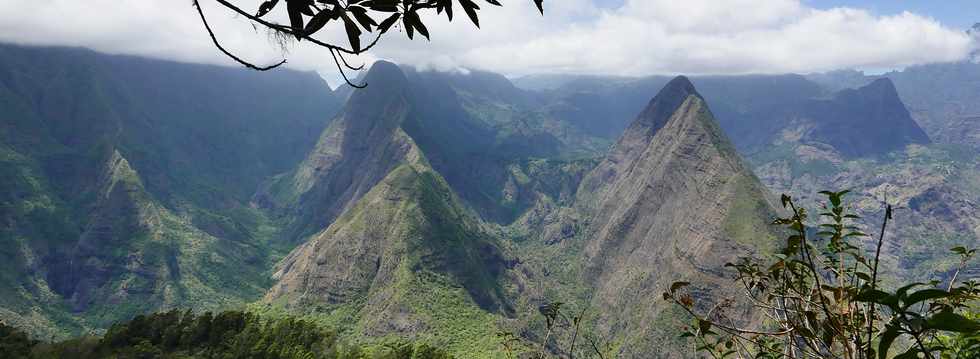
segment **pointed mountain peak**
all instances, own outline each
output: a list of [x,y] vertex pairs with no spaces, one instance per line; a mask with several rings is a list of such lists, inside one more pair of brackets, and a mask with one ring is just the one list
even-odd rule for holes
[[316,145],[303,161],[289,176],[281,177],[276,185],[270,186],[270,193],[262,193],[257,197],[275,207],[282,206],[293,201],[298,201],[299,214],[290,226],[289,237],[300,240],[323,229],[344,212],[388,174],[393,168],[419,158],[420,154],[411,138],[400,128],[411,108],[409,100],[411,84],[400,67],[390,62],[377,61],[367,72],[362,81],[368,86],[353,91],[344,108],[322,133]]
[[404,81],[405,77],[404,73],[400,67],[394,63],[382,60],[379,60],[374,63],[368,71],[364,79],[367,83],[374,82],[384,82],[401,80]]
[[693,95],[700,97],[700,95],[696,90],[692,82],[685,76],[681,75],[677,76],[667,83],[657,96],[666,98],[673,97],[684,99],[688,96]]
[[892,102],[900,102],[899,96],[896,87],[892,81],[888,77],[883,77],[877,79],[866,85],[856,88],[845,89],[838,92],[833,97],[839,101],[851,99],[856,97],[873,98],[878,98],[887,99]]
[[815,121],[815,126],[807,137],[808,140],[828,144],[846,157],[858,157],[883,154],[902,149],[907,145],[913,143],[926,144],[930,142],[927,134],[913,119],[899,95],[892,81],[887,78],[880,78],[865,86],[855,89],[846,89],[839,92],[830,100],[815,100],[809,107],[807,116]]
[[703,99],[689,79],[684,76],[677,76],[665,85],[660,91],[649,103],[646,108],[633,123],[627,131],[630,132],[640,130],[644,130],[648,135],[652,135],[665,126],[667,122],[671,117],[690,96],[694,96],[703,100]]
[[765,188],[741,159],[715,120],[705,101],[686,78],[678,77],[664,87],[602,162],[583,179],[576,195],[576,205],[587,227],[581,230],[587,238],[582,254],[586,262],[582,279],[596,287],[596,306],[602,308],[601,313],[609,313],[604,319],[622,326],[611,331],[611,336],[639,334],[650,338],[662,335],[648,324],[662,319],[660,309],[654,305],[638,314],[619,312],[613,309],[629,306],[632,300],[617,294],[629,290],[640,290],[632,298],[652,297],[671,280],[680,277],[702,278],[720,284],[709,291],[723,291],[725,280],[720,272],[711,268],[721,268],[736,257],[769,245],[770,237],[763,232],[768,218],[775,212]]
[[[393,169],[353,206],[328,227],[311,237],[309,241],[292,251],[277,267],[274,276],[277,282],[266,294],[266,300],[297,307],[310,302],[329,306],[360,301],[364,306],[361,313],[374,313],[363,317],[361,324],[370,332],[381,334],[413,332],[422,327],[439,324],[428,320],[432,314],[423,309],[399,311],[410,303],[432,299],[424,295],[424,288],[463,288],[466,294],[458,293],[459,303],[471,302],[483,309],[491,312],[507,308],[498,285],[506,261],[493,240],[483,232],[478,222],[457,199],[445,179],[424,163],[403,164]],[[375,317],[387,318],[398,317],[400,322],[392,325]],[[459,309],[441,307],[446,310]]]
[[873,93],[884,94],[890,96],[898,97],[897,89],[891,79],[884,77],[875,80],[869,84],[858,89],[859,92],[866,93]]
[[[364,112],[373,113],[381,111],[393,101],[401,101],[408,90],[409,82],[403,70],[396,64],[385,61],[376,61],[367,72],[359,83],[367,86],[360,89],[355,89],[349,98],[345,111],[349,114],[356,113],[365,118]],[[372,117],[385,117],[380,115]]]

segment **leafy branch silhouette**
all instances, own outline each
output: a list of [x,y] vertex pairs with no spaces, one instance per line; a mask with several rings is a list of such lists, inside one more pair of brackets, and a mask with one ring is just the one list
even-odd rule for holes
[[[444,13],[449,21],[453,22],[454,6],[460,7],[475,27],[480,27],[479,16],[480,6],[473,0],[265,0],[254,14],[239,7],[226,0],[212,0],[233,13],[249,20],[253,26],[261,26],[271,31],[282,44],[289,38],[314,44],[328,50],[338,70],[348,85],[363,89],[367,84],[353,84],[345,72],[362,70],[363,65],[351,66],[345,56],[362,54],[374,48],[382,37],[394,27],[400,26],[409,39],[414,39],[416,33],[429,40],[431,34],[420,13],[434,11],[440,15]],[[222,46],[206,17],[198,0],[192,1],[207,32],[216,48],[229,58],[250,69],[261,71],[273,70],[286,63],[286,59],[270,65],[256,65],[234,54]],[[324,30],[329,23],[341,23],[348,40],[347,46],[321,40],[314,36]],[[264,18],[278,8],[281,3],[285,3],[285,9],[290,24],[281,24]],[[373,34],[373,39],[365,44],[361,44],[361,37],[365,32]],[[544,15],[543,0],[533,0],[538,11]],[[498,0],[484,0],[488,5],[503,6]]]

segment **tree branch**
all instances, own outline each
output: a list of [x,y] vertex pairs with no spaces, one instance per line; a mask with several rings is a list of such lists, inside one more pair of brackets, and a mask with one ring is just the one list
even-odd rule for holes
[[228,57],[234,60],[240,64],[251,69],[259,71],[267,71],[278,67],[286,63],[285,59],[276,64],[265,66],[258,66],[244,60],[236,56],[224,48],[217,39],[206,18],[200,5],[197,0],[193,0],[193,6],[196,8],[202,22],[214,44],[218,49]]
[[305,39],[317,45],[352,55],[358,55],[367,51],[374,47],[379,41],[383,33],[380,31],[373,41],[366,46],[357,51],[345,48],[341,46],[330,44],[319,40],[301,31],[294,31],[291,27],[280,24],[269,22],[247,12],[225,0],[213,0],[230,9],[236,13],[271,29],[294,36],[300,39]]
[[341,66],[340,61],[337,60],[338,52],[337,54],[333,48],[329,50],[333,57],[334,61],[337,66],[338,70],[341,74],[343,78],[348,85],[358,89],[366,88],[367,84],[366,82],[360,85],[354,84],[347,76],[345,72]]

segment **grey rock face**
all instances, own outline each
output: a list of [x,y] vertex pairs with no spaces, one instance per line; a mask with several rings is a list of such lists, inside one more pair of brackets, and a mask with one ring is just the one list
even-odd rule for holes
[[[669,83],[630,126],[610,154],[583,182],[579,192],[579,210],[590,218],[583,258],[586,265],[585,278],[595,286],[594,303],[605,315],[601,329],[614,336],[628,336],[635,346],[625,345],[644,354],[668,340],[671,327],[664,327],[667,304],[658,297],[672,281],[687,280],[703,284],[706,291],[717,291],[728,280],[722,269],[725,263],[753,252],[754,244],[764,249],[773,239],[753,237],[766,232],[764,220],[773,211],[766,192],[735,152],[730,142],[721,132],[702,98],[686,78],[678,77]],[[622,353],[630,357],[637,353]]]
[[380,62],[373,66],[365,78],[365,82],[377,84],[361,90],[354,91],[344,109],[322,134],[316,146],[296,170],[272,185],[268,192],[259,196],[293,212],[297,215],[290,237],[294,240],[300,240],[326,227],[380,181],[393,169],[405,160],[413,149],[399,128],[408,111],[406,83],[405,77],[395,64]]

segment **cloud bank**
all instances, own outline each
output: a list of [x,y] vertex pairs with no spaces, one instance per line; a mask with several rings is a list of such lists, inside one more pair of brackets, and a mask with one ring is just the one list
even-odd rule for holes
[[[883,16],[858,8],[815,9],[795,0],[627,0],[616,9],[600,8],[590,0],[546,0],[546,17],[539,16],[530,0],[508,0],[503,8],[484,6],[481,17],[482,30],[474,28],[463,15],[450,24],[442,17],[427,20],[433,40],[409,40],[395,28],[376,50],[359,60],[368,62],[380,58],[432,68],[480,68],[516,76],[533,73],[569,73],[627,75],[670,74],[724,74],[810,72],[848,68],[871,69],[896,68],[925,63],[957,61],[967,58],[976,48],[976,42],[962,30],[950,28],[931,18],[908,12]],[[180,61],[229,65],[234,64],[213,48],[189,0],[0,0],[0,41],[25,44],[82,46],[105,52],[146,56]],[[254,30],[244,18],[236,17],[208,0],[201,0],[216,32],[226,46],[256,63],[274,62],[282,55],[282,49],[263,32]],[[328,52],[315,47],[296,43],[287,45],[289,67],[332,75],[336,70]],[[244,9],[257,8],[260,0],[235,1]],[[326,38],[346,45],[342,32],[332,31]]]

